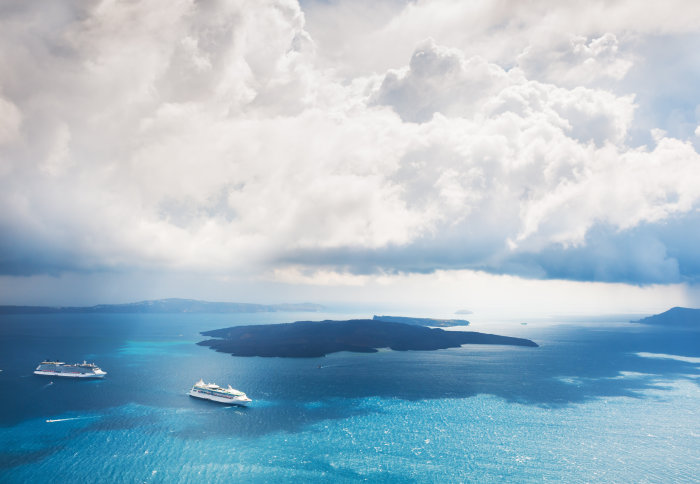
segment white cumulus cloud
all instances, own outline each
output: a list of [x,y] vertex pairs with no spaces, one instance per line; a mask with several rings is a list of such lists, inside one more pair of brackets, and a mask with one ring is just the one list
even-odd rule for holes
[[[445,1],[411,3],[374,33],[378,58],[391,57],[391,63],[374,72],[361,62],[351,68],[327,56],[328,33],[313,38],[300,5],[291,0],[198,2],[182,0],[135,3],[104,2],[87,5],[56,1],[44,16],[28,2],[9,3],[0,24],[0,145],[3,166],[0,170],[0,270],[7,274],[137,268],[245,274],[269,271],[292,279],[320,272],[333,281],[332,270],[351,272],[472,268],[515,273],[529,263],[518,258],[585,246],[596,227],[608,227],[614,236],[695,213],[700,203],[699,156],[689,142],[658,131],[652,147],[629,143],[639,104],[636,93],[597,82],[623,83],[636,57],[622,47],[621,24],[641,32],[657,32],[641,19],[594,20],[590,15],[572,24],[573,32],[542,30],[531,12],[519,23],[507,8]],[[656,238],[659,270],[647,270],[649,280],[675,281],[688,272]],[[385,33],[395,32],[399,41],[426,34],[396,55]],[[467,14],[473,15],[470,47],[454,25]],[[603,278],[614,279],[647,257],[642,251]],[[574,9],[557,6],[552,18],[574,20]],[[664,17],[670,22],[662,31],[690,30],[682,21]],[[441,21],[449,35],[431,30],[427,17]],[[532,274],[552,276],[542,260]],[[615,13],[620,6],[605,4],[604,12]],[[491,25],[495,41],[480,22]],[[365,55],[362,42],[352,43]]]

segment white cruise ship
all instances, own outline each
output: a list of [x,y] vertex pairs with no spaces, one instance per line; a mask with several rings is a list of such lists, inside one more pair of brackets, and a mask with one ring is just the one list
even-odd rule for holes
[[231,387],[230,385],[225,389],[213,383],[205,383],[201,378],[192,388],[189,393],[190,396],[214,401],[224,403],[242,406],[247,406],[252,400],[244,393]]
[[82,363],[68,364],[58,361],[43,361],[37,367],[33,374],[41,375],[80,378],[102,378],[107,374],[94,364],[85,361]]

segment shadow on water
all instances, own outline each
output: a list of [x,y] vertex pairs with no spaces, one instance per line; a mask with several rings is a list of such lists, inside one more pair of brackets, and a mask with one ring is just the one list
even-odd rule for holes
[[[222,435],[254,437],[275,432],[297,432],[315,423],[382,411],[381,399],[397,399],[411,401],[491,395],[520,404],[555,408],[610,397],[651,398],[646,391],[666,389],[669,382],[683,378],[698,384],[699,362],[647,357],[638,353],[700,357],[700,331],[674,330],[638,325],[574,327],[521,328],[516,336],[529,338],[540,344],[539,348],[475,345],[449,350],[404,352],[384,351],[372,354],[337,353],[324,358],[297,359],[232,357],[193,344],[202,339],[198,332],[230,325],[230,315],[202,322],[203,315],[135,315],[107,318],[103,315],[80,315],[62,320],[58,325],[47,316],[0,321],[0,369],[0,387],[4,396],[0,416],[0,427],[10,427],[26,420],[51,418],[65,414],[106,414],[103,418],[85,425],[78,432],[92,432],[139,428],[146,432],[167,432],[187,440]],[[109,373],[104,381],[47,381],[31,374],[36,363],[47,356],[83,360],[89,354]],[[185,392],[201,377],[242,389],[255,401],[251,409],[228,408],[186,397]],[[1,448],[0,468],[24,458],[43,458],[35,452],[20,455],[13,449]],[[132,405],[134,414],[116,419],[110,417],[112,410]],[[179,422],[176,428],[167,430],[169,417]]]
[[65,447],[62,446],[54,446],[31,451],[22,451],[12,450],[0,452],[0,469],[7,469],[18,466],[36,463],[60,451]]

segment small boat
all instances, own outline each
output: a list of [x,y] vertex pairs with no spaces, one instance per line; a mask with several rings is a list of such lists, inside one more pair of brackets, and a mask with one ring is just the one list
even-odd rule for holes
[[206,383],[201,379],[195,383],[189,393],[190,396],[233,405],[246,406],[252,401],[246,394],[238,390],[234,389],[229,385],[228,388],[223,388],[213,383]]

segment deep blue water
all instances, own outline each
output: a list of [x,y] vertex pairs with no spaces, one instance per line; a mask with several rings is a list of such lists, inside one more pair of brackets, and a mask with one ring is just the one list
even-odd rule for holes
[[[194,345],[202,339],[198,332],[227,326],[344,316],[271,313],[247,315],[103,315],[97,314],[0,316],[0,482],[317,482],[470,482],[592,482],[696,482],[700,472],[700,332],[666,330],[630,324],[475,326],[475,330],[534,339],[541,347],[472,346],[429,352],[340,353],[317,359],[239,358]],[[109,374],[101,381],[60,380],[31,374],[38,362],[47,357],[70,361],[93,360]],[[241,389],[255,401],[249,409],[240,409],[189,398],[186,393],[198,378]]]

